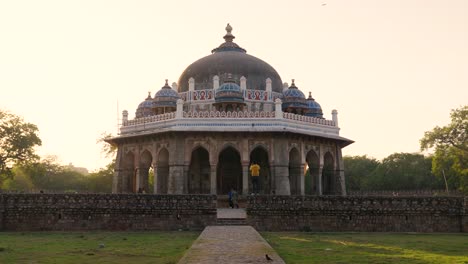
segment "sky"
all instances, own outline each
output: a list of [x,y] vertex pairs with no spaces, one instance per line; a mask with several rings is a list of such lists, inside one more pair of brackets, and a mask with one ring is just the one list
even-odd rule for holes
[[175,83],[186,67],[200,58],[210,54],[211,50],[223,42],[226,24],[232,24],[235,41],[250,54],[267,62],[276,69],[285,83],[294,79],[297,86],[307,95],[311,91],[313,96],[321,105],[326,119],[331,119],[331,109],[338,109],[340,135],[356,142],[342,150],[344,155],[365,155],[380,159],[396,152],[419,152],[419,141],[427,130],[450,123],[450,110],[468,104],[468,0],[378,0],[230,1],[188,1],[46,0],[0,0],[0,109],[9,111],[38,126],[43,145],[36,150],[41,156],[54,155],[63,163],[95,170],[110,162],[101,152],[102,146],[95,143],[102,133],[117,134],[122,110],[128,110],[132,119],[139,103],[145,99],[149,90],[154,95],[164,84],[165,79]]

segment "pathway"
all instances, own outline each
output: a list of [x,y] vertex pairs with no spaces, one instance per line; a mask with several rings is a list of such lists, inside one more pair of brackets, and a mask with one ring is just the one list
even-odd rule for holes
[[[207,226],[204,230],[179,262],[179,264],[217,264],[221,263],[225,264],[244,263],[285,263],[253,227],[244,225],[232,225],[228,226]],[[244,209],[218,209],[218,219],[237,219],[246,217]],[[266,253],[272,260],[266,260]]]

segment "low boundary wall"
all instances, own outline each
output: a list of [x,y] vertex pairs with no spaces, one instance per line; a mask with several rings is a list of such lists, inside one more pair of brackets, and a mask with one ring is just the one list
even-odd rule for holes
[[58,230],[148,230],[201,230],[208,225],[215,225],[217,216],[216,207],[216,195],[161,195],[139,194],[0,194],[0,231],[35,231]]
[[260,231],[325,231],[329,232],[342,231],[375,232],[468,232],[468,197],[366,197],[348,196],[344,197],[310,196],[260,196],[248,196],[247,215],[247,223]]

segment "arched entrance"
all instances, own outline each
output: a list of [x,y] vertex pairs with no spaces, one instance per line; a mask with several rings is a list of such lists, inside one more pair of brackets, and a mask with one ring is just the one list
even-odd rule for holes
[[158,154],[158,158],[156,166],[156,173],[157,177],[156,181],[157,191],[158,194],[167,194],[168,192],[168,188],[169,166],[169,153],[166,148],[162,148]]
[[238,151],[232,147],[228,147],[219,154],[217,169],[217,194],[222,195],[227,194],[230,190],[232,188],[236,189],[239,194],[242,190],[242,169],[240,156]]
[[324,157],[324,163],[322,175],[322,185],[323,195],[332,195],[334,194],[335,180],[334,159],[330,152],[327,152]]
[[137,192],[139,191],[147,193],[152,192],[152,189],[150,192],[149,183],[149,172],[151,168],[152,161],[153,159],[151,153],[147,150],[146,150],[141,154],[140,159],[138,181],[139,182],[137,190]]
[[312,150],[307,153],[306,160],[306,162],[308,167],[306,172],[305,181],[305,195],[319,194],[318,191],[317,184],[318,186],[319,168],[320,164],[319,163],[319,158],[315,151]]
[[302,177],[301,164],[300,154],[299,151],[295,148],[294,148],[290,151],[289,156],[289,175],[290,187],[291,195],[301,195],[300,185],[301,175]]
[[[268,153],[262,146],[258,146],[251,152],[250,157],[250,164],[256,163],[256,164],[260,165],[259,185],[258,188],[260,194],[270,194],[271,190],[271,174],[269,160]],[[250,172],[249,174],[250,190],[253,191],[251,184],[252,183]]]
[[209,154],[207,150],[203,147],[199,147],[193,151],[192,150],[191,160],[189,168],[188,183],[188,194],[210,194],[210,173]]

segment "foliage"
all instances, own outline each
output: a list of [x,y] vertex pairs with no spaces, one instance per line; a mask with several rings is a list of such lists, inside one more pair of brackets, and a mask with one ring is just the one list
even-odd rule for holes
[[426,150],[434,148],[434,152],[432,164],[432,172],[437,176],[441,178],[446,176],[449,189],[455,188],[468,193],[468,109],[468,105],[451,111],[451,123],[443,127],[436,126],[433,130],[425,132],[424,136],[420,141],[421,150]]
[[112,134],[107,132],[103,132],[99,138],[98,137],[97,143],[102,145],[102,150],[101,152],[108,158],[115,158],[115,155],[117,151],[117,145],[109,144],[111,143],[106,142],[106,140],[112,137]]
[[394,153],[383,159],[381,162],[366,156],[344,156],[346,182],[348,190],[371,190],[375,191],[384,190],[399,190],[444,189],[444,184],[443,180],[434,176],[431,172],[431,166],[432,158],[423,156],[422,154],[412,153]]
[[114,169],[114,162],[110,162],[106,167],[102,168],[95,172],[89,174],[89,175],[86,180],[86,190],[96,193],[110,193],[112,190],[112,184]]
[[[177,263],[199,234],[195,232],[76,232],[45,232],[19,233],[1,232],[0,237],[0,263]],[[104,247],[100,248],[101,243]]]
[[36,125],[30,123],[26,123],[22,118],[4,111],[0,110],[0,184],[6,179],[12,177],[12,167],[15,163],[19,163],[31,160],[37,159],[33,147],[41,145],[41,141],[37,134],[38,133],[38,129]]
[[370,178],[372,173],[373,173],[380,163],[380,162],[373,158],[370,158],[365,155],[360,156],[344,156],[344,161],[346,172],[346,186],[348,190],[360,190],[366,187]]
[[368,188],[374,190],[400,190],[423,189],[443,189],[443,183],[436,178],[431,172],[431,167],[432,159],[421,154],[407,153],[395,153],[383,159],[381,163],[379,164],[369,180]]
[[292,233],[288,232],[274,233],[269,232],[261,234],[287,263],[364,263],[461,263],[468,263],[468,250],[466,252],[467,236],[463,234],[424,234],[382,233]]

